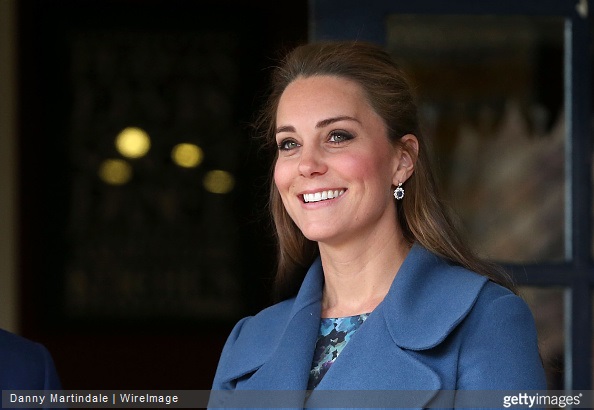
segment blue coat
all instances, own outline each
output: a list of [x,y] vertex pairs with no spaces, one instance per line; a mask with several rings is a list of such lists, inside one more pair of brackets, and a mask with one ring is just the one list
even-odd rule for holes
[[[440,390],[546,390],[546,381],[537,343],[537,334],[531,312],[523,300],[505,288],[495,284],[483,276],[447,263],[416,243],[409,252],[386,296],[357,331],[316,388],[320,390],[422,390],[436,393]],[[232,331],[223,349],[213,383],[213,390],[306,390],[320,323],[323,275],[321,262],[318,258],[310,268],[296,297],[282,302],[238,322]],[[434,395],[430,394],[416,407],[423,407]]]
[[0,390],[61,390],[61,384],[52,359],[47,349],[42,345],[1,329],[0,330]]

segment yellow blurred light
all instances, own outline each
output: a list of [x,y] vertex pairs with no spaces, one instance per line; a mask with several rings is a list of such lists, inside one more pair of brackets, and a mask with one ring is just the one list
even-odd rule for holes
[[172,158],[175,163],[180,166],[186,168],[191,168],[196,167],[202,162],[203,158],[203,150],[198,146],[194,144],[186,143],[180,143],[175,146],[172,151]]
[[116,185],[121,185],[125,184],[130,181],[132,174],[132,167],[126,161],[119,159],[106,159],[101,165],[98,173],[100,178],[107,184]]
[[149,151],[151,144],[150,138],[144,130],[136,127],[127,127],[118,134],[115,142],[117,150],[122,155],[129,158],[139,158],[145,155]]
[[208,172],[204,178],[203,183],[206,190],[212,193],[221,194],[225,194],[230,192],[234,188],[235,182],[233,175],[228,172],[220,170],[214,170]]

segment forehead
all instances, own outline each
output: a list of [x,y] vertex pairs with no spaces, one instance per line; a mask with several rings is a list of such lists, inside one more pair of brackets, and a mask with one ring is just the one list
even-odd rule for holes
[[277,113],[277,119],[301,113],[319,113],[319,115],[341,115],[348,114],[353,115],[357,113],[362,114],[367,111],[373,111],[362,87],[354,81],[343,77],[333,76],[314,76],[310,77],[299,77],[287,86],[280,98]]

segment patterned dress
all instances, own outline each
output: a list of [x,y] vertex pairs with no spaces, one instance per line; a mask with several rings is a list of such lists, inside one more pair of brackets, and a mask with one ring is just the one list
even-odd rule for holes
[[369,313],[359,315],[336,318],[322,318],[311,370],[309,380],[308,390],[315,389],[343,349],[357,330],[363,323],[369,315]]

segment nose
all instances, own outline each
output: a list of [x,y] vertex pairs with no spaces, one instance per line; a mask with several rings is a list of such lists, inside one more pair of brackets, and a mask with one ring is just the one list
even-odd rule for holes
[[325,162],[324,156],[319,147],[311,146],[307,147],[303,146],[301,151],[300,156],[298,167],[299,173],[303,176],[308,178],[312,177],[316,175],[320,175],[324,174],[327,170],[326,160]]

